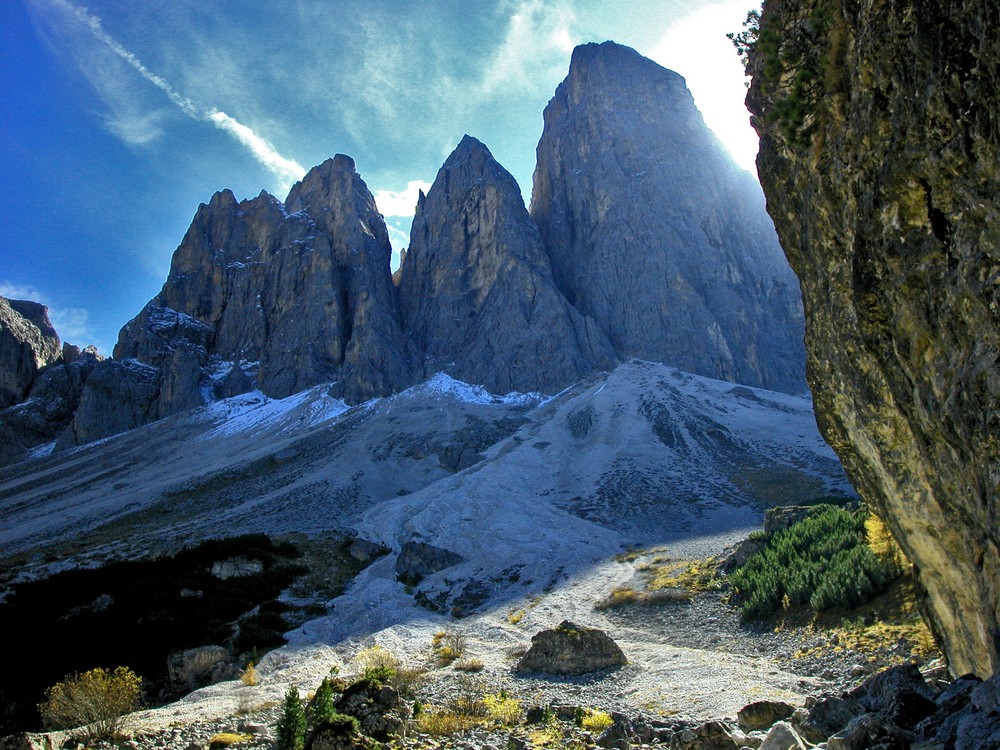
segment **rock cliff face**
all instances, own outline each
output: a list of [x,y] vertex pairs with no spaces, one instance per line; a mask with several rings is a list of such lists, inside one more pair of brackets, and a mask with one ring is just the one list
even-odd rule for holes
[[805,391],[801,304],[798,287],[763,209],[763,198],[753,177],[737,167],[704,123],[682,78],[625,47],[608,42],[580,46],[574,51],[569,73],[544,111],[544,130],[538,148],[530,215],[538,222],[559,288],[583,315],[593,318],[623,358],[634,356],[666,363],[698,374],[776,390]]
[[390,249],[386,227],[351,158],[340,155],[312,169],[291,191],[284,205],[266,193],[238,203],[230,191],[219,192],[199,210],[172,260],[170,272],[161,292],[121,331],[114,358],[98,369],[64,444],[88,442],[205,403],[212,396],[230,396],[258,387],[269,396],[282,397],[319,383],[334,382],[331,393],[354,403],[392,392],[410,383],[410,359],[400,330],[389,269]]
[[61,343],[48,317],[47,308],[36,302],[6,299],[0,296],[0,410],[21,402],[26,398],[40,370],[61,356]]
[[997,216],[1000,181],[1000,9],[997,3],[815,0],[766,0],[749,70],[754,76],[748,99],[762,143],[758,165],[769,208],[785,250],[802,283],[807,323],[808,371],[820,425],[861,493],[876,507],[919,570],[931,617],[946,649],[952,672],[988,675],[1000,668],[1000,296],[1000,221]]
[[68,426],[77,408],[88,376],[102,359],[95,349],[90,347],[81,352],[76,346],[62,344],[48,317],[47,307],[35,302],[0,298],[0,466],[22,459],[28,450],[53,440]]
[[481,384],[492,392],[529,391],[556,392],[597,369],[610,368],[615,356],[603,333],[571,307],[556,288],[538,230],[526,210],[515,180],[478,140],[466,135],[441,169],[427,196],[419,201],[400,283],[400,301],[405,330],[425,357],[425,376],[443,370],[466,382]]

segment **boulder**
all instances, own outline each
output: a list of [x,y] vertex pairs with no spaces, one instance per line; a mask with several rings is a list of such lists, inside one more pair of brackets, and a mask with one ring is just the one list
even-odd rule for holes
[[808,746],[795,730],[791,724],[785,721],[777,721],[770,729],[758,750],[807,750]]
[[737,720],[740,728],[747,732],[769,729],[776,722],[786,719],[794,713],[794,707],[784,702],[764,700],[751,703],[741,709],[737,714]]
[[528,651],[518,662],[517,671],[565,675],[578,675],[591,673],[626,664],[627,660],[621,649],[603,630],[581,627],[567,620],[555,628],[541,631],[532,637],[532,644]]
[[358,719],[362,734],[384,742],[391,736],[398,735],[404,730],[407,721],[411,716],[409,705],[401,699],[396,689],[376,681],[362,680],[348,687],[335,704],[335,711]]
[[932,698],[933,694],[916,665],[912,664],[905,664],[882,671],[871,676],[860,686],[850,693],[850,697],[856,699],[863,710],[876,714],[889,724],[893,724],[903,729],[912,730],[919,722],[933,714],[937,708]]
[[885,720],[884,717],[874,714],[864,714],[855,718],[843,729],[827,740],[827,750],[910,750],[912,735]]
[[426,543],[415,541],[409,541],[403,544],[396,561],[395,568],[398,580],[409,585],[415,585],[428,576],[463,562],[464,558],[455,552]]
[[673,734],[670,739],[668,747],[672,750],[739,750],[744,746],[745,738],[737,728],[725,722],[719,721],[709,721],[697,726],[684,729]]

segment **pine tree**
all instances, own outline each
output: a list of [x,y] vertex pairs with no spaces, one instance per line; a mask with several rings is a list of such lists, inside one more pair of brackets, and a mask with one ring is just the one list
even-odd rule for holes
[[305,713],[297,687],[293,684],[289,686],[288,691],[286,692],[282,715],[277,724],[278,746],[280,750],[303,750],[305,737],[306,723]]
[[317,726],[325,720],[330,719],[336,712],[334,705],[334,693],[332,684],[329,678],[324,678],[316,692],[312,704],[310,720],[312,726]]

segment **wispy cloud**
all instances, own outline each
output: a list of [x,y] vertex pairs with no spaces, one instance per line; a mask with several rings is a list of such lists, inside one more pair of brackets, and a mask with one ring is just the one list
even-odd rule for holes
[[393,191],[382,189],[376,190],[374,196],[377,207],[382,214],[387,217],[410,217],[414,216],[419,190],[426,194],[432,185],[423,180],[413,180],[408,182],[407,187],[401,191]]
[[[305,169],[297,162],[281,155],[270,143],[247,126],[219,109],[201,107],[180,92],[166,80],[148,68],[139,58],[105,30],[100,18],[66,0],[43,0],[61,13],[62,17],[81,26],[98,42],[133,69],[143,79],[160,90],[177,109],[192,120],[209,123],[227,133],[248,150],[255,159],[273,174],[279,182],[278,188],[287,192],[293,182],[305,175]],[[113,120],[108,126],[128,143],[144,143],[156,137],[159,127],[158,116],[154,114],[139,118],[132,112],[130,117],[122,118],[117,127]],[[87,76],[92,83],[101,88],[107,102],[128,106],[112,93],[109,97],[106,92],[114,90],[115,83],[106,70]]]
[[563,3],[554,3],[541,0],[524,0],[510,5],[508,24],[504,39],[491,58],[480,86],[481,92],[487,96],[500,89],[547,86],[549,82],[539,69],[554,64],[564,68],[566,64],[566,58],[576,44],[571,28],[575,18],[571,8]]

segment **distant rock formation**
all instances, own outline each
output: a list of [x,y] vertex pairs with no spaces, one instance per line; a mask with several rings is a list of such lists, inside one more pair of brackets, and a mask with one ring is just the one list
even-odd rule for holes
[[54,440],[64,431],[76,412],[88,376],[102,359],[92,346],[82,351],[77,347],[61,342],[48,317],[47,308],[37,302],[10,300],[0,297],[0,466],[22,459],[28,450]]
[[351,158],[340,154],[311,170],[291,191],[284,205],[264,191],[255,199],[238,202],[229,190],[216,193],[208,204],[200,206],[189,229],[173,257],[170,272],[161,292],[121,331],[113,360],[100,367],[63,444],[80,444],[206,403],[213,398],[235,395],[258,387],[268,396],[283,397],[320,383],[333,382],[331,393],[354,403],[393,392],[411,383],[410,359],[400,327],[389,269],[390,248],[385,224]]
[[400,300],[404,328],[425,357],[424,376],[441,371],[501,394],[513,391],[556,392],[597,369],[610,369],[615,359],[613,350],[597,327],[574,310],[556,288],[537,227],[530,219],[515,181],[480,141],[466,135],[443,165],[426,197],[421,194],[401,275]]
[[40,370],[58,359],[61,354],[61,343],[48,317],[47,307],[35,302],[15,300],[0,297],[0,410],[22,402],[27,396]]
[[420,199],[401,270],[392,276],[387,228],[351,158],[341,154],[312,169],[290,192],[284,204],[266,193],[240,202],[226,189],[201,206],[173,258],[167,280],[158,294],[121,330],[113,359],[95,370],[61,447],[81,444],[257,387],[268,396],[283,397],[321,383],[332,383],[330,393],[353,404],[395,392],[440,371],[498,393],[529,391],[552,393],[631,356],[660,361],[711,377],[790,392],[804,391],[801,310],[796,281],[779,250],[755,181],[736,167],[704,125],[681,78],[617,44],[578,47],[567,78],[546,110],[531,216],[513,179],[483,144],[467,135],[445,162],[428,194]]
[[785,259],[766,213],[760,189],[751,175],[738,168],[702,120],[682,77],[616,43],[577,46],[573,53],[569,73],[544,111],[544,131],[539,144],[530,213],[539,226],[558,286],[580,313],[595,320],[622,358],[637,357],[666,363],[694,373],[769,389],[799,393],[805,391],[802,311],[798,284]]
[[819,424],[863,497],[877,509],[919,572],[935,630],[941,636],[952,674],[976,673],[984,678],[1000,670],[1000,226],[997,215],[1000,186],[1000,16],[995,3],[828,3],[817,0],[767,0],[760,23],[760,40],[750,55],[751,88],[747,100],[762,142],[757,166],[779,237],[802,283],[807,322],[809,373]]

